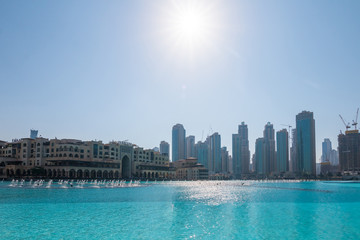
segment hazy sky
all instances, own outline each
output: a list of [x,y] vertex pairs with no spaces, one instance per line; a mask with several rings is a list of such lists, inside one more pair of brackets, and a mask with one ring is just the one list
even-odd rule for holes
[[127,140],[146,148],[157,147],[161,140],[171,141],[171,127],[177,123],[182,123],[188,135],[195,135],[197,141],[214,132],[220,132],[222,144],[231,150],[231,134],[236,133],[238,124],[245,120],[249,128],[250,151],[252,155],[256,138],[261,137],[265,125],[269,120],[277,131],[285,127],[280,124],[295,125],[295,115],[304,110],[313,111],[316,123],[317,160],[321,153],[321,143],[324,138],[331,138],[333,147],[337,147],[337,135],[344,127],[339,117],[340,112],[347,121],[354,119],[356,110],[360,105],[360,1],[249,1],[159,1],[155,0],[107,1],[10,1],[0,0],[0,96],[1,104],[0,139],[9,141],[14,138],[28,137],[30,128],[38,129],[41,136],[49,138],[73,138],[85,140]]

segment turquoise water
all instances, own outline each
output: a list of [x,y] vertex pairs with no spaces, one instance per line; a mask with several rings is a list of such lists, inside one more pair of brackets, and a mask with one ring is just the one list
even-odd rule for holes
[[0,239],[360,239],[360,183],[312,182],[200,181],[196,182],[157,182],[141,183],[131,187],[126,184],[119,186],[86,184],[80,185],[73,183],[73,187],[68,184],[53,184],[46,189],[47,184],[36,186],[26,183],[22,186],[9,186],[10,182],[0,182]]

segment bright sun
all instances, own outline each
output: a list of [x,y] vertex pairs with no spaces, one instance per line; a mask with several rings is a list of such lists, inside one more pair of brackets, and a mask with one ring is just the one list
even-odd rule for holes
[[191,40],[193,41],[204,36],[201,35],[205,34],[206,29],[207,31],[206,21],[205,17],[201,15],[202,14],[191,9],[188,10],[180,13],[177,17],[175,25],[174,24],[175,31],[177,31],[179,35],[187,40]]
[[211,1],[181,0],[183,1],[172,1],[172,5],[166,12],[166,16],[164,18],[166,33],[168,41],[175,49],[183,54],[191,55],[192,59],[200,50],[203,50],[212,43],[215,37],[214,31],[215,27],[214,20],[214,6]]

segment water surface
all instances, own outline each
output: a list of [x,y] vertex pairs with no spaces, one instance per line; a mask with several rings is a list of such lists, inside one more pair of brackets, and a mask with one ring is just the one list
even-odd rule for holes
[[70,183],[63,184],[53,183],[49,185],[45,182],[38,186],[27,182],[22,185],[5,182],[0,183],[0,239],[360,239],[360,183],[328,182],[268,182],[246,181],[198,181],[196,182],[155,182],[132,184],[127,183],[120,185],[86,183],[82,184]]

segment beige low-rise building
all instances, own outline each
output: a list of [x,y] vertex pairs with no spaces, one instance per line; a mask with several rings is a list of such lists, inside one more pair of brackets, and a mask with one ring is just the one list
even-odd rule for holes
[[169,156],[150,149],[145,149],[138,147],[126,142],[117,142],[113,141],[106,144],[100,141],[84,141],[73,139],[48,139],[40,137],[35,139],[29,138],[25,138],[11,142],[0,141],[0,178],[48,178],[57,179],[61,178],[82,179],[129,179],[131,178],[157,180],[177,179],[182,180],[197,180],[208,179],[208,170],[194,158],[185,159],[170,163]]
[[6,178],[17,177],[35,177],[58,178],[131,178],[132,167],[133,149],[133,145],[125,142],[112,142],[105,144],[100,141],[84,141],[72,139],[53,139],[49,140],[44,138],[25,138],[20,140],[16,140],[10,143],[1,144],[0,149],[0,177]]
[[133,170],[132,175],[137,178],[146,179],[175,179],[175,171],[173,167],[170,167],[170,163],[168,155],[164,154],[160,154],[159,152],[149,149],[144,149],[139,147],[135,147],[133,151],[133,164],[132,168]]
[[176,170],[176,179],[181,180],[208,180],[209,176],[208,173],[208,169],[203,166],[202,164],[198,163],[196,158],[190,158],[186,159],[182,159],[175,162],[174,161],[174,166]]

